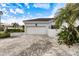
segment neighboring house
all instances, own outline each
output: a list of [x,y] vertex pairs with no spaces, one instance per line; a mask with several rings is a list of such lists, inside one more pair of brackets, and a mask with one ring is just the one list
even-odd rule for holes
[[53,18],[36,18],[38,19],[26,20],[23,21],[25,25],[25,32],[28,34],[47,34],[49,27],[50,29],[53,22]]
[[18,23],[10,23],[12,24],[5,23],[1,23],[1,25],[7,29],[23,29],[23,25],[19,25]]
[[8,26],[9,26],[9,24],[3,23],[1,23],[1,26],[5,26],[3,27]]
[[6,32],[6,30],[9,25],[10,24],[2,23],[1,22],[1,26],[4,32],[5,30]]

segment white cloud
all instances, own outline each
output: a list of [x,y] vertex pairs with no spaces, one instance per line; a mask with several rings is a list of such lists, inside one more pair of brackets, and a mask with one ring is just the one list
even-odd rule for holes
[[1,6],[4,7],[7,5],[5,3],[1,3]]
[[27,6],[30,4],[28,3],[23,3]]
[[10,9],[10,12],[16,14],[16,12],[12,9]]
[[53,11],[55,14],[58,10],[59,9],[65,6],[66,4],[61,5],[63,4],[58,4],[54,7]]
[[4,23],[8,23],[9,24],[16,21],[15,19],[11,18],[9,19],[2,19],[3,24]]
[[1,12],[1,7],[0,10]]
[[2,11],[5,13],[9,12],[7,11],[6,8],[2,8]]
[[16,14],[16,13],[20,13],[23,14],[24,13],[22,9],[17,8],[15,9],[10,9],[10,12]]
[[30,7],[31,6],[27,6],[28,10]]
[[13,10],[12,12],[17,13],[22,13],[20,14],[24,13],[22,9],[16,8],[14,12]]
[[20,5],[19,3],[18,6],[22,7],[21,3]]
[[37,13],[38,16],[42,16],[42,14],[41,13]]
[[49,9],[50,8],[50,4],[46,3],[35,3],[34,6],[36,8],[40,8]]
[[6,9],[7,8],[2,8],[1,11],[2,11],[4,16],[7,16],[8,12]]
[[22,13],[20,14],[24,13],[22,9],[16,8],[15,11],[17,13]]
[[30,15],[30,12],[27,12],[28,15]]
[[29,3],[24,3],[27,8],[29,9],[30,8]]
[[64,5],[60,4],[58,4],[53,8],[52,13],[50,16],[47,17],[52,18],[53,17],[54,19],[55,14],[58,10],[59,9],[65,6],[65,3]]
[[52,13],[49,17],[48,15],[48,18],[54,18],[54,15]]
[[2,11],[6,11],[6,9],[4,8],[2,8]]
[[14,18],[10,18],[8,19],[2,19],[2,23],[5,23],[10,24],[15,22],[21,24],[19,25],[24,25],[23,20],[24,19],[18,20]]

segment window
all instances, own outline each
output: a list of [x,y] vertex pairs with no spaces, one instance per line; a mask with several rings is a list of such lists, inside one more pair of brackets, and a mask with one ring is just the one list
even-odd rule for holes
[[58,28],[54,25],[51,25],[51,29],[56,29]]
[[55,26],[51,25],[51,29],[54,29],[54,27]]
[[34,25],[37,27],[37,24]]

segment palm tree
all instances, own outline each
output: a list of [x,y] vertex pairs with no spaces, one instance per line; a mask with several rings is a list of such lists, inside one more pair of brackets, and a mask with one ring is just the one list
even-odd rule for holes
[[1,15],[3,15],[3,13],[4,12],[0,11],[0,27],[1,25]]
[[3,13],[4,12],[0,11],[0,30],[2,30],[1,23],[1,15],[3,15]]
[[60,28],[64,21],[65,22],[67,23],[69,28],[72,27],[77,33],[79,38],[79,33],[75,27],[74,25],[76,20],[79,18],[79,4],[68,4],[63,8],[59,9],[59,12],[56,13],[55,20],[55,25]]

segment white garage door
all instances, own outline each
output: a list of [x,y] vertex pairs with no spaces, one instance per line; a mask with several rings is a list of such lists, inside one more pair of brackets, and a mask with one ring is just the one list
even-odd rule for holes
[[47,32],[47,28],[45,27],[27,27],[27,32],[26,30],[27,34],[46,34]]

